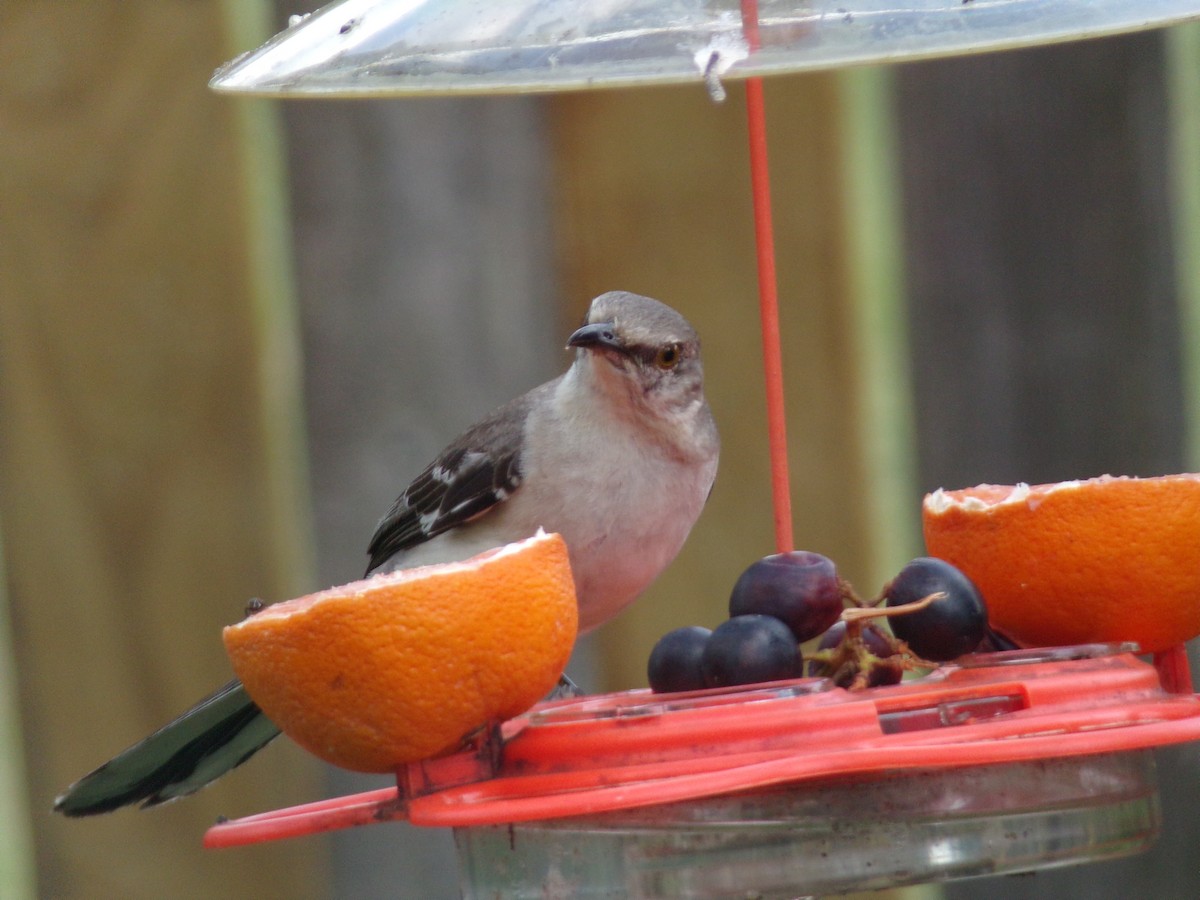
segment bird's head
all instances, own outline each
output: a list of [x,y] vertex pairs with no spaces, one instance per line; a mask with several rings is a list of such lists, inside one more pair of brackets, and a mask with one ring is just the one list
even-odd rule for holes
[[629,397],[635,406],[643,407],[660,416],[682,415],[703,404],[703,372],[700,357],[700,342],[697,333],[681,315],[667,305],[647,297],[621,291],[612,291],[599,296],[591,304],[583,325],[570,336],[567,347],[576,349],[576,365],[589,368],[597,383],[606,389]]

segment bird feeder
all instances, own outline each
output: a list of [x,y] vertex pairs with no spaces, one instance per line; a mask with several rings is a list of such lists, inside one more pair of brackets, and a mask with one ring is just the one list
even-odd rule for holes
[[[1152,749],[1200,739],[1200,708],[1182,645],[1144,662],[1133,645],[1103,645],[977,654],[900,685],[849,693],[820,678],[664,696],[638,691],[542,703],[456,754],[404,767],[393,787],[219,823],[206,833],[206,847],[228,847],[398,819],[454,829],[466,896],[540,896],[561,886],[573,896],[767,897],[833,893],[1035,869],[1126,855],[1149,847],[1161,826]],[[343,0],[294,21],[283,33],[218,70],[210,85],[217,91],[278,97],[366,97],[539,92],[692,83],[719,101],[732,81],[746,82],[777,546],[792,549],[761,77],[768,75],[981,52],[1147,29],[1200,19],[1200,4],[1178,0],[863,0],[612,0],[584,3],[577,0]]]
[[398,773],[398,786],[219,823],[207,832],[206,847],[228,847],[398,819],[455,829],[466,897],[539,896],[546,885],[570,887],[564,896],[696,897],[705,898],[840,893],[1112,858],[1150,847],[1160,827],[1152,748],[1200,739],[1200,697],[1165,690],[1161,673],[1135,656],[1130,645],[1087,646],[982,654],[900,685],[852,693],[819,678],[665,696],[639,691],[542,703],[461,753],[407,766]]

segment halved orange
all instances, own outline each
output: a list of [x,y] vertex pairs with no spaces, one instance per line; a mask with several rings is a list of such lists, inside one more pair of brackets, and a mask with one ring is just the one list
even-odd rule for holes
[[923,528],[928,553],[958,566],[977,586],[987,602],[991,624],[1026,646],[1047,646],[1094,642],[1135,641],[1146,652],[1158,652],[1200,634],[1200,474],[1180,474],[1152,478],[1106,477],[1041,485],[982,485],[961,490],[937,490],[923,499]]
[[224,642],[235,672],[267,717],[301,746],[332,764],[363,772],[388,772],[404,764],[452,750],[480,727],[521,714],[553,689],[564,670],[577,633],[577,606],[566,546],[559,534],[542,534],[456,563],[428,566],[381,575],[270,606],[223,631]]

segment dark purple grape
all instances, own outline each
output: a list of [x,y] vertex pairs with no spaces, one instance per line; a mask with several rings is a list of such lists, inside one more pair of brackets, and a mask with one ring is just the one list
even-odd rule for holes
[[[869,651],[880,656],[892,655],[896,650],[886,633],[877,626],[865,622],[860,630],[864,645]],[[843,621],[838,621],[823,634],[817,646],[818,650],[834,648],[843,642],[847,633],[847,624]]]
[[706,687],[700,665],[701,656],[712,632],[708,629],[698,626],[688,626],[675,629],[662,636],[657,642],[651,652],[648,663],[648,682],[652,691],[660,693],[698,690]]
[[788,625],[798,642],[807,641],[819,635],[836,622],[843,608],[842,585],[833,562],[825,556],[810,551],[793,551],[764,557],[749,566],[738,579],[733,588],[729,604],[730,617],[752,614],[773,616]]
[[711,687],[748,684],[799,677],[802,672],[802,656],[795,637],[790,628],[778,619],[767,615],[749,614],[730,618],[713,631],[703,651],[700,664],[706,686]]
[[946,596],[933,602],[924,609],[908,614],[888,617],[892,632],[907,644],[916,655],[931,661],[949,661],[976,650],[987,631],[987,611],[984,601],[976,587],[960,570],[943,560],[924,557],[910,561],[884,589],[887,606],[893,608],[917,602],[934,592],[943,592]]

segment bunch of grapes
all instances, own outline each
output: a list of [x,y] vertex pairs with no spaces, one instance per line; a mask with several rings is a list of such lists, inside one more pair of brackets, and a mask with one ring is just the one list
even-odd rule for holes
[[[898,683],[906,669],[927,668],[980,649],[1004,649],[988,628],[986,606],[977,589],[960,570],[941,560],[925,557],[909,561],[870,604],[861,600],[827,557],[807,550],[770,555],[750,565],[736,581],[729,602],[729,618],[715,629],[692,626],[676,629],[660,638],[649,657],[648,684],[657,692],[685,691],[811,676],[830,678],[838,686],[855,689]],[[799,645],[820,638],[806,657]]]

